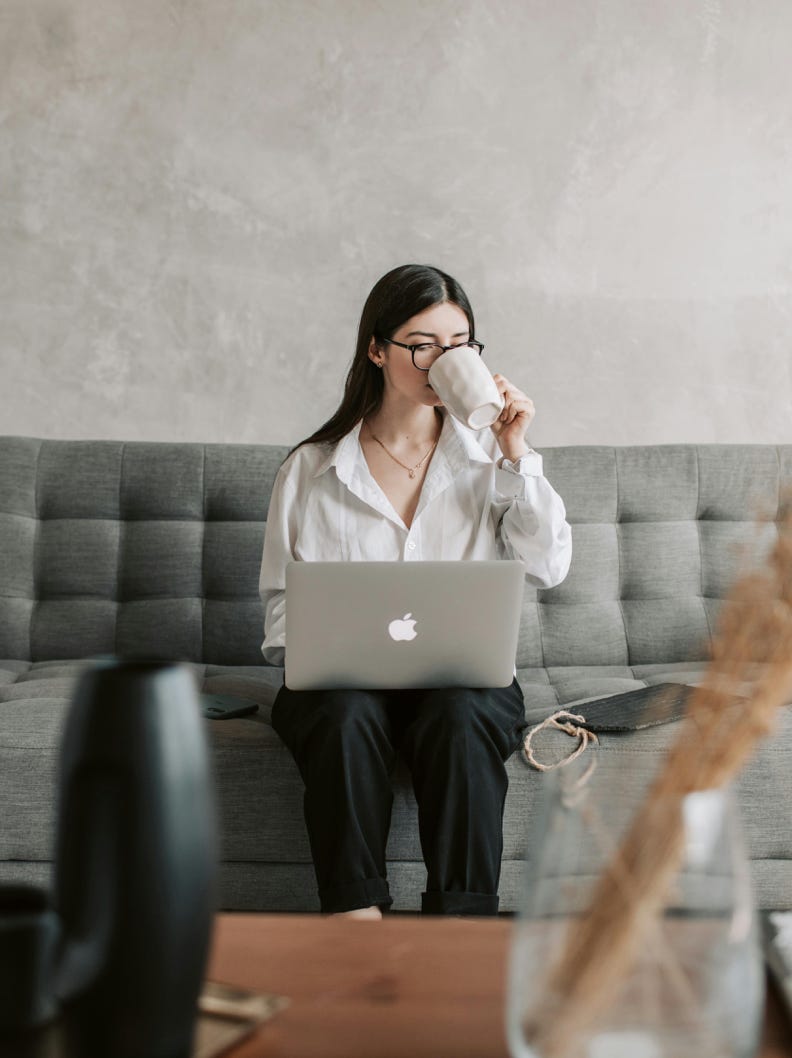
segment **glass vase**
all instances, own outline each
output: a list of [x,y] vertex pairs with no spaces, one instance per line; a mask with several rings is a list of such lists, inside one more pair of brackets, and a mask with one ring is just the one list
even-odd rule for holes
[[[653,819],[667,830],[670,818],[676,820],[677,850],[654,877],[667,876],[651,898],[621,856],[626,833],[638,831],[639,856],[651,851],[655,826],[632,826],[646,790],[623,766],[615,776],[612,769],[597,768],[587,777],[573,767],[543,774],[543,799],[529,841],[523,891],[513,929],[507,978],[506,1027],[511,1058],[749,1058],[757,1049],[764,1006],[764,976],[747,857],[732,792],[729,787],[692,793],[668,806],[655,797]],[[584,928],[595,897],[598,916],[596,953],[584,992],[565,987],[558,965],[576,966],[567,946],[589,935]],[[628,936],[620,970],[613,979],[613,956],[622,936]],[[616,884],[603,887],[601,875],[617,863]]]

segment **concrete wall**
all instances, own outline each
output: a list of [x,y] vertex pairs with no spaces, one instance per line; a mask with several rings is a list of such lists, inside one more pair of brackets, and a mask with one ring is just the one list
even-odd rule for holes
[[403,261],[434,262],[459,278],[472,299],[491,366],[525,388],[537,406],[531,443],[789,442],[792,401],[792,210],[791,5],[785,0],[319,0],[0,0],[0,432],[56,437],[293,442],[313,430],[337,405],[365,295],[382,272]]

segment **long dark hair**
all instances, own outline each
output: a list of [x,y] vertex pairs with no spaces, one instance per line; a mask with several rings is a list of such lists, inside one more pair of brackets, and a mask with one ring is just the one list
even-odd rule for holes
[[464,312],[468,320],[471,339],[475,333],[473,312],[465,293],[457,281],[436,267],[424,265],[409,264],[394,268],[377,281],[365,302],[359,326],[355,355],[347,376],[342,400],[337,410],[319,429],[296,445],[292,452],[303,445],[313,443],[335,444],[360,421],[378,410],[383,399],[384,385],[383,374],[368,356],[372,335],[379,342],[391,337],[402,324],[423,310],[444,302],[456,305]]

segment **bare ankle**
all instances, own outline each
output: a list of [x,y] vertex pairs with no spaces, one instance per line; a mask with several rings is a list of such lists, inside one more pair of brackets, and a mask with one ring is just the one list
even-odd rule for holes
[[341,915],[353,918],[376,920],[381,920],[383,916],[381,911],[378,905],[373,905],[369,907],[354,909],[344,912],[330,913],[335,916]]

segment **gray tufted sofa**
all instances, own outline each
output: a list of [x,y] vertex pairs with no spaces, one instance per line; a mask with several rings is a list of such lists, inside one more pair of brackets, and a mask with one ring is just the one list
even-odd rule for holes
[[[222,827],[221,905],[228,909],[317,910],[312,863],[302,817],[302,784],[295,764],[269,725],[270,707],[283,673],[262,663],[262,618],[257,586],[269,491],[286,447],[90,441],[72,442],[0,437],[0,879],[49,882],[53,849],[55,775],[61,733],[76,675],[98,655],[130,653],[184,660],[203,689],[231,692],[261,703],[255,717],[210,724]],[[742,546],[757,557],[777,533],[771,520],[757,537],[752,520],[760,504],[776,518],[780,489],[792,486],[792,446],[678,445],[635,447],[574,446],[543,449],[544,473],[565,501],[575,547],[570,574],[553,590],[526,589],[517,662],[529,723],[582,700],[664,681],[697,682],[703,675],[717,611],[740,566]],[[792,716],[786,707],[780,727],[742,774],[738,789],[759,902],[764,907],[792,907]],[[425,879],[409,772],[402,762],[396,771],[388,872],[396,910],[418,910]],[[505,809],[501,910],[513,911],[541,777],[518,753],[509,762],[510,786]],[[615,797],[626,755],[652,770],[674,732],[671,725],[602,741],[599,766],[612,769]]]

